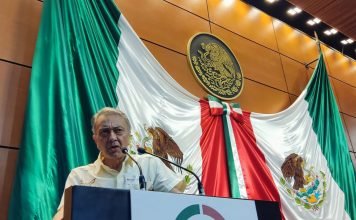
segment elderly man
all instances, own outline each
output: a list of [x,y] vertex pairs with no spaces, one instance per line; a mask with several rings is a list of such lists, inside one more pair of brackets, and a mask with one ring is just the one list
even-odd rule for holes
[[[91,164],[73,169],[69,175],[66,182],[65,188],[75,185],[81,185],[103,187],[109,188],[132,189],[139,189],[139,172],[138,168],[128,156],[121,151],[128,146],[129,142],[131,129],[130,123],[126,115],[119,110],[107,107],[102,109],[93,116],[92,121],[93,139],[97,146],[100,152],[96,161]],[[177,178],[173,172],[169,169],[158,159],[149,155],[135,156],[134,157],[141,166],[147,183],[147,189],[150,190],[168,192],[183,192],[186,186],[184,181]],[[63,215],[63,205],[64,201],[63,196],[54,219],[61,219]]]

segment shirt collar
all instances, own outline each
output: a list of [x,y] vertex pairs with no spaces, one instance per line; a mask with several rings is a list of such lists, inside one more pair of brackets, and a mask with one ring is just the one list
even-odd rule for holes
[[[109,167],[103,163],[103,158],[104,158],[100,152],[97,159],[94,163],[94,172],[97,176],[101,171],[104,171],[112,175],[117,175],[119,172],[116,170]],[[128,156],[126,156],[124,162],[123,161],[123,166],[120,172],[127,166],[132,166],[133,162]]]

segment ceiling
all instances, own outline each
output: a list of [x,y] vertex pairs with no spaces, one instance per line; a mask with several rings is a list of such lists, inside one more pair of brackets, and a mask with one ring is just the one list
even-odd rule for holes
[[356,0],[308,0],[310,1],[302,0],[287,0],[291,3],[312,15],[319,18],[325,23],[336,29],[340,32],[356,41]]

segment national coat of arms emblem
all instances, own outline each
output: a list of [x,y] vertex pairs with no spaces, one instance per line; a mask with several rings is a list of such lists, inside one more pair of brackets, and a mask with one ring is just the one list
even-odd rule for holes
[[[136,154],[136,148],[140,147],[145,149],[146,151],[154,154],[169,160],[171,160],[180,165],[182,165],[183,161],[183,153],[177,143],[173,139],[165,130],[160,127],[151,127],[144,125],[144,132],[143,134],[137,131],[135,131],[131,138],[130,142],[131,142],[129,149],[131,154]],[[171,164],[163,160],[162,161],[165,165],[174,172],[182,173],[182,170],[172,167]],[[186,184],[189,184],[191,179],[191,174],[185,175],[185,180]],[[193,166],[189,163],[186,168],[189,170],[193,171]]]
[[202,86],[211,94],[223,100],[231,100],[239,96],[243,88],[243,75],[239,64],[233,53],[227,45],[221,40],[215,36],[208,33],[200,33],[191,38],[188,44],[188,58],[195,77]]
[[303,158],[297,154],[291,153],[285,160],[281,167],[283,177],[280,178],[280,183],[289,196],[290,198],[294,200],[296,204],[305,208],[306,209],[315,211],[319,209],[322,205],[325,200],[326,196],[326,174],[322,171],[316,171],[313,166],[307,167],[305,166]]

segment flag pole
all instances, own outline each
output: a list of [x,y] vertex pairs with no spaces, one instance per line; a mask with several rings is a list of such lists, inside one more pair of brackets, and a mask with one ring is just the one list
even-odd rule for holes
[[[316,42],[319,54],[319,55],[323,53],[322,52],[319,39],[317,34],[315,30],[314,32],[315,40]],[[310,64],[311,64],[317,61],[319,58],[316,59],[306,64],[305,65],[306,68],[308,68]]]
[[322,53],[319,39],[317,34],[315,30],[314,33],[314,34],[317,46],[319,54],[321,54]]

